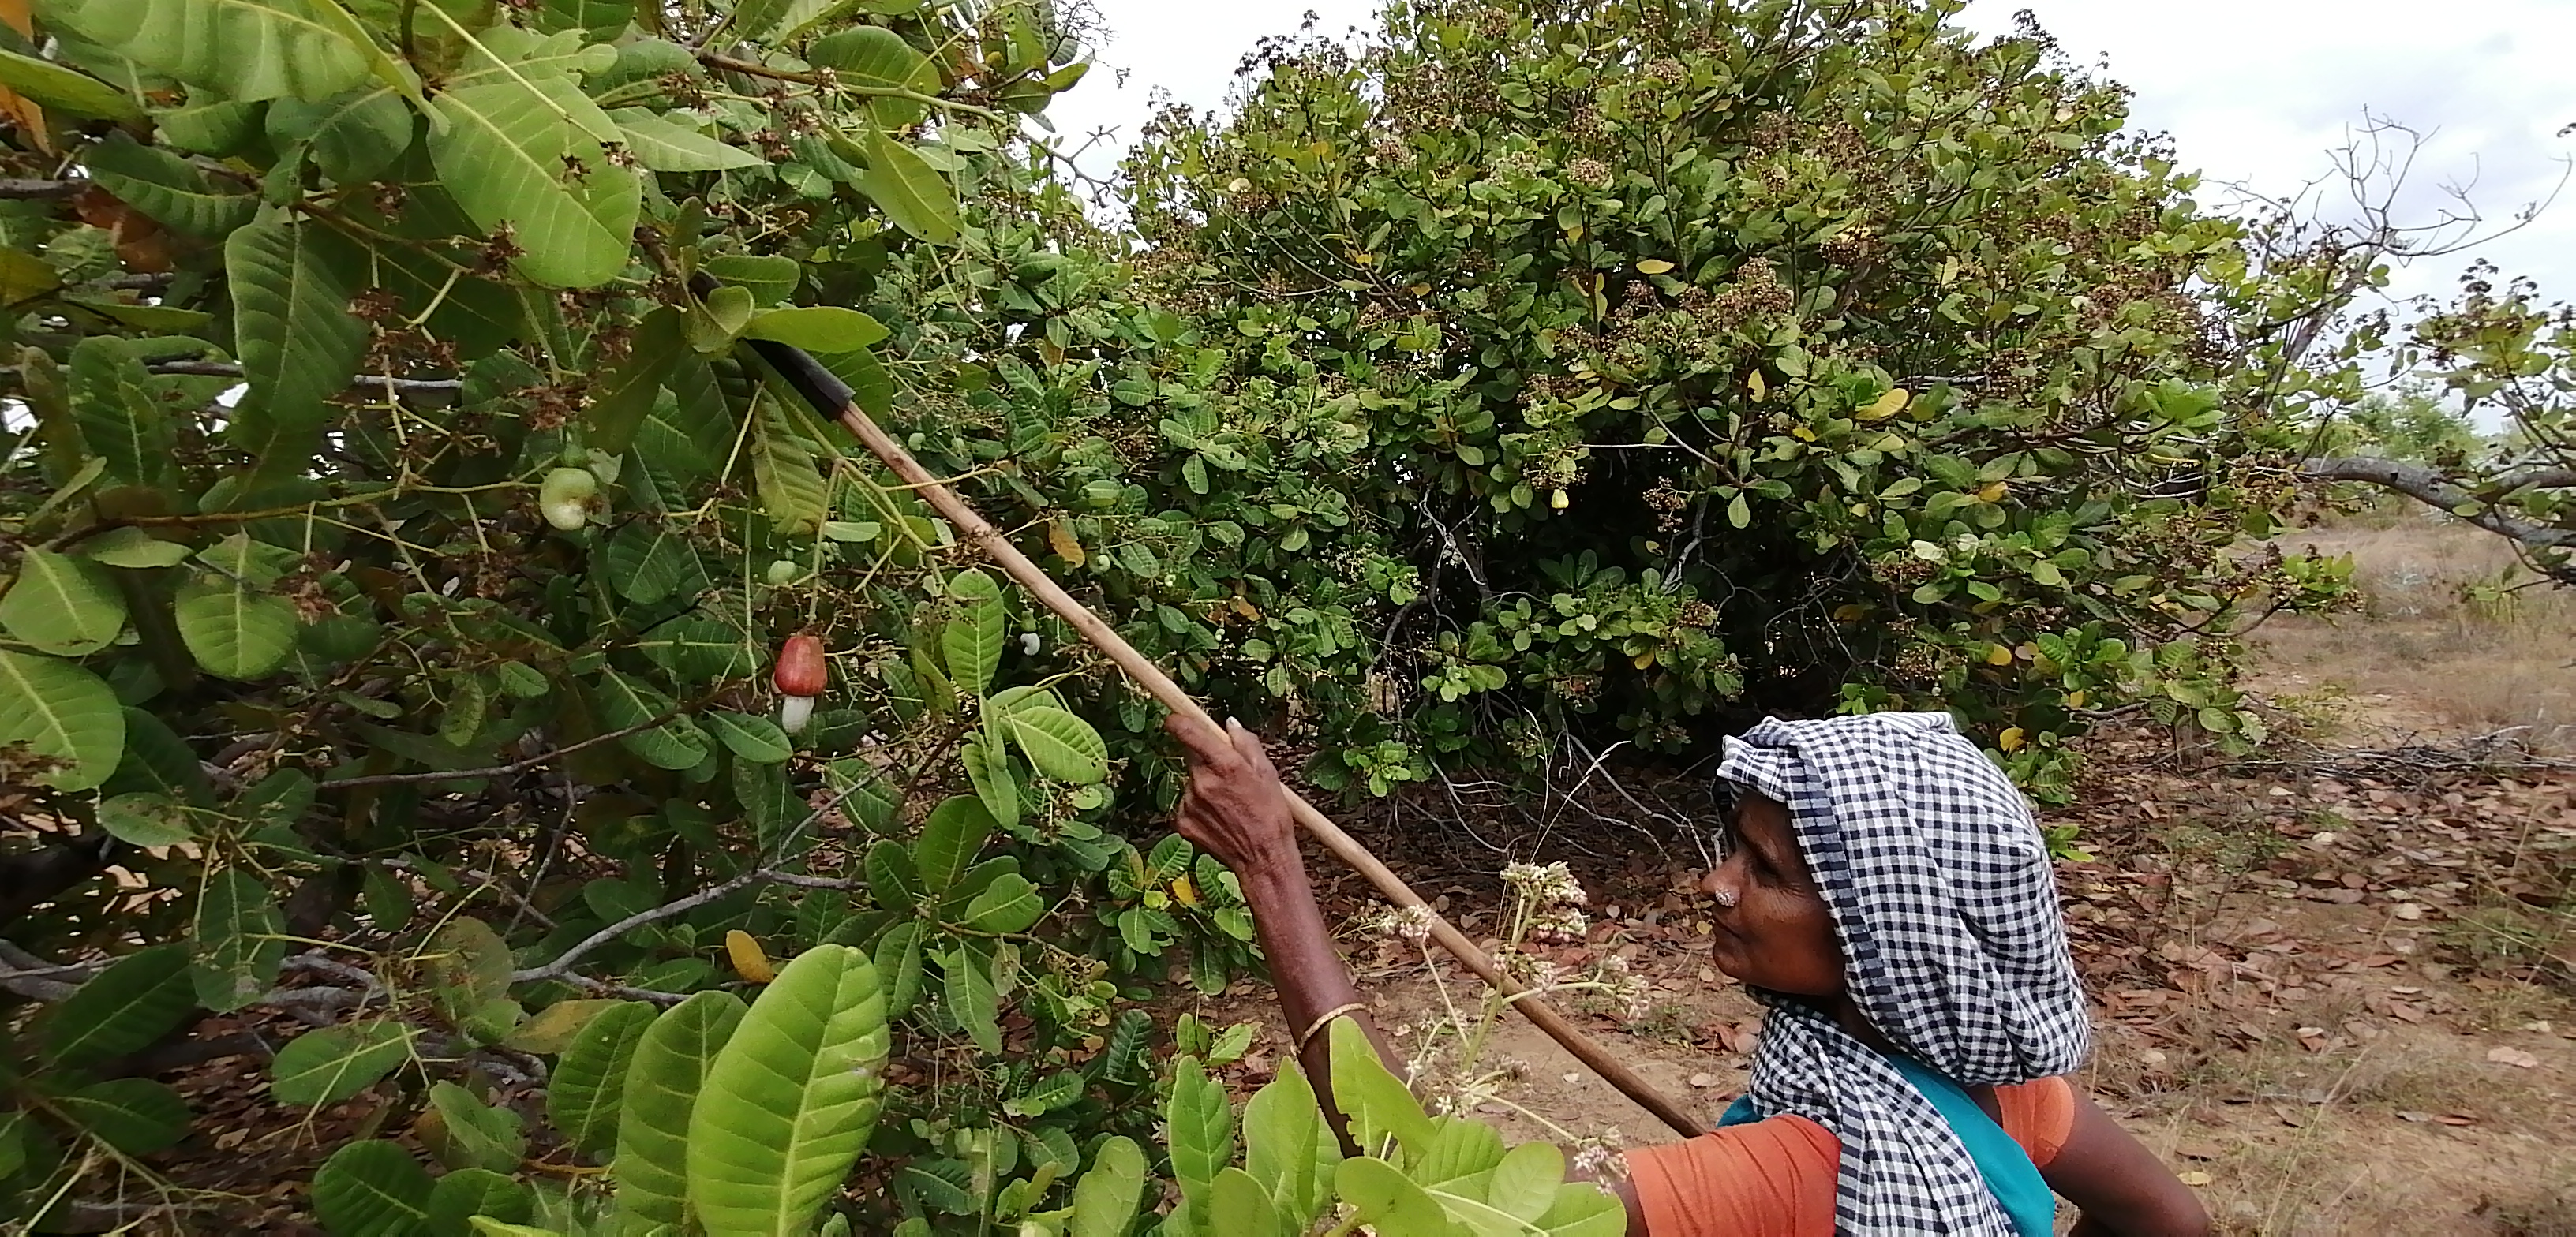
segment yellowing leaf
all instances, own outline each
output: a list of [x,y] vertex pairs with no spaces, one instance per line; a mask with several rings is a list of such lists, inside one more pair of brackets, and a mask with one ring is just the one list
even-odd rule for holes
[[2066,698],[2069,708],[2083,708],[2090,694],[2086,691],[2080,689],[2069,694]]
[[2017,750],[2025,744],[2025,730],[2019,727],[2005,729],[1998,737],[1998,747],[2007,753]]
[[1636,263],[1636,269],[1639,273],[1647,275],[1657,275],[1667,273],[1674,269],[1673,263],[1660,259],[1646,259]]
[[2010,649],[1999,644],[1990,647],[1986,657],[1987,664],[2000,667],[2011,665],[2014,659]]
[[1910,402],[1911,394],[1903,388],[1895,388],[1883,394],[1857,412],[1860,419],[1870,421],[1884,420],[1904,410]]
[[1047,529],[1048,542],[1053,552],[1073,567],[1080,567],[1086,562],[1086,552],[1067,520],[1058,519],[1049,522]]
[[1246,599],[1240,596],[1236,596],[1230,600],[1229,604],[1231,609],[1245,618],[1257,620],[1261,617],[1261,613],[1257,607]]
[[1185,873],[1175,878],[1171,887],[1171,893],[1174,900],[1187,907],[1197,907],[1200,903],[1198,892],[1190,876]]
[[1812,428],[1802,425],[1792,428],[1792,436],[1803,442],[1813,442],[1817,440],[1818,436]]
[[1566,491],[1560,487],[1552,491],[1550,503],[1553,510],[1566,510],[1570,505],[1570,499]]
[[1656,656],[1654,651],[1650,650],[1637,655],[1632,659],[1633,666],[1640,670],[1649,668],[1655,664]]
[[1977,492],[1976,496],[1979,501],[1990,504],[1999,502],[2009,494],[2008,482],[1998,481],[1984,487]]
[[1839,607],[1832,613],[1835,621],[1848,622],[1856,621],[1867,613],[1865,606],[1857,604],[1846,604]]
[[735,929],[727,932],[725,942],[727,954],[736,973],[745,980],[757,984],[768,984],[776,978],[776,969],[756,940],[746,931]]
[[1763,376],[1758,370],[1749,375],[1747,382],[1752,398],[1756,402],[1762,402],[1767,396],[1767,384]]

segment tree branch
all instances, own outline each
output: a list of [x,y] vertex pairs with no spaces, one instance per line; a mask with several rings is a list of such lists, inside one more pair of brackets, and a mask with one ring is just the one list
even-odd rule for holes
[[65,180],[8,178],[0,180],[0,200],[32,200],[65,198],[76,196],[91,186],[91,182],[84,179]]
[[475,780],[512,774],[543,764],[568,754],[659,726],[689,711],[683,706],[642,723],[597,735],[502,765],[448,772],[430,772],[371,775],[320,782],[322,789],[342,789],[362,786]]
[[2299,476],[2306,481],[2367,483],[2451,512],[2464,505],[2476,505],[2477,514],[2458,518],[2531,548],[2576,548],[2576,529],[2552,527],[2520,519],[2495,504],[2495,499],[2528,489],[2576,487],[2576,469],[2540,466],[2511,470],[2498,475],[2487,496],[2463,487],[2429,465],[2374,457],[2319,457],[2303,461]]
[[[452,394],[462,390],[463,379],[433,379],[401,378],[379,375],[355,375],[350,385],[376,387],[397,394]],[[240,378],[243,372],[239,365],[225,362],[176,360],[152,362],[145,366],[148,373],[163,375]],[[0,376],[12,380],[20,379],[20,369],[14,367],[0,367]]]

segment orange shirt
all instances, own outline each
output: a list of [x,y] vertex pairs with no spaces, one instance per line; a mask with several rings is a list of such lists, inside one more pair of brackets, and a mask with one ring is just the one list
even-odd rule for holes
[[[1651,1237],[1829,1237],[1834,1232],[1839,1146],[1834,1136],[1809,1118],[1786,1114],[1673,1143],[1631,1151],[1625,1158]],[[2074,1093],[2064,1078],[1993,1088],[2000,1126],[2044,1169],[2067,1139],[2074,1118]]]

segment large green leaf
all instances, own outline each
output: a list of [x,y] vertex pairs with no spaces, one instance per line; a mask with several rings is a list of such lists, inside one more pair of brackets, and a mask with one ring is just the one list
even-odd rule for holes
[[1437,1133],[1430,1148],[1411,1168],[1411,1175],[1420,1183],[1437,1188],[1488,1172],[1501,1162],[1506,1154],[1499,1132],[1482,1122],[1469,1118],[1450,1116],[1434,1120]]
[[623,454],[634,441],[641,422],[663,396],[662,384],[686,351],[685,318],[678,308],[664,305],[646,314],[636,327],[626,354],[597,386],[583,416],[590,445],[614,455]]
[[1376,1150],[1391,1136],[1412,1156],[1426,1155],[1437,1135],[1436,1128],[1404,1084],[1390,1073],[1357,1023],[1346,1017],[1334,1019],[1329,1030],[1334,1101],[1349,1120],[1350,1133],[1364,1150]]
[[233,305],[236,343],[249,393],[233,413],[227,433],[233,444],[252,456],[264,476],[291,475],[308,461],[332,412],[327,401],[349,388],[363,353],[369,327],[350,311],[350,297],[367,282],[363,251],[322,224],[273,218],[235,231],[225,244],[225,268]]
[[86,669],[54,658],[0,650],[0,744],[24,742],[32,753],[67,762],[33,779],[66,792],[91,789],[105,781],[116,769],[124,747],[125,721],[112,689]]
[[753,479],[764,509],[780,532],[800,536],[814,536],[829,513],[829,491],[817,465],[812,445],[792,431],[791,423],[776,396],[764,386],[756,402],[757,421],[750,442]]
[[15,638],[43,652],[66,656],[81,656],[105,647],[123,629],[128,607],[101,566],[58,552],[30,547],[23,553],[17,578],[0,597],[0,624]]
[[1045,914],[1045,903],[1029,880],[1015,873],[1004,873],[970,901],[964,917],[967,925],[979,931],[995,933],[1013,933],[1025,931]]
[[347,1144],[331,1155],[315,1174],[312,1190],[315,1213],[331,1237],[414,1237],[427,1217],[427,1206],[434,1187],[428,1174],[410,1152],[395,1143],[381,1140],[363,1140]]
[[429,150],[441,177],[460,208],[485,232],[508,228],[520,255],[513,262],[520,275],[551,287],[587,288],[609,281],[628,265],[641,202],[641,185],[636,174],[608,159],[603,144],[622,141],[622,132],[581,90],[570,70],[579,64],[580,34],[569,30],[533,46],[503,39],[504,29],[485,32],[486,63],[440,94],[432,105],[443,123],[430,134]]
[[958,606],[941,629],[941,649],[947,673],[959,689],[977,697],[984,695],[994,678],[1007,638],[1008,617],[997,585],[983,573],[972,569],[958,573],[949,584],[948,592]]
[[1556,1147],[1543,1142],[1531,1142],[1511,1149],[1493,1170],[1484,1187],[1485,1201],[1499,1210],[1523,1220],[1537,1221],[1553,1207],[1560,1186],[1564,1183],[1564,1157]]
[[279,1050],[271,1064],[272,1094],[281,1103],[309,1106],[335,1103],[361,1092],[411,1058],[411,1029],[397,1021],[387,1020],[319,1028],[301,1035]]
[[639,108],[623,108],[609,113],[629,154],[646,169],[657,172],[676,173],[713,172],[761,165],[764,161],[754,153],[713,138],[674,117]]
[[130,96],[107,83],[51,61],[0,48],[0,84],[46,108],[76,115],[131,123],[145,120],[145,113]]
[[1286,1213],[1292,1224],[1303,1225],[1311,1221],[1330,1199],[1332,1173],[1341,1156],[1337,1139],[1324,1121],[1314,1091],[1292,1061],[1246,1103],[1242,1118],[1246,1168]]
[[1337,1191],[1341,1199],[1355,1208],[1361,1217],[1379,1232],[1438,1237],[1457,1231],[1437,1200],[1388,1162],[1368,1157],[1355,1157],[1343,1160],[1336,1168]]
[[215,1012],[230,1012],[258,1000],[273,983],[286,949],[283,920],[267,885],[238,867],[227,867],[208,875],[195,912],[191,941],[196,992],[199,1002]]
[[195,1005],[186,946],[175,942],[145,948],[121,959],[90,979],[47,1013],[41,1026],[47,1054],[52,1063],[69,1069],[82,1069],[146,1048],[177,1025]]
[[873,956],[885,995],[887,1018],[898,1019],[909,1012],[917,1000],[922,987],[924,958],[923,938],[928,929],[919,919],[894,924],[879,940]]
[[298,625],[294,605],[279,597],[253,591],[233,581],[210,573],[193,580],[179,589],[174,610],[180,637],[201,668],[220,677],[237,680],[260,679],[282,666],[293,649]]
[[[889,28],[871,25],[851,26],[815,40],[806,51],[806,60],[817,68],[831,67],[844,83],[873,90],[899,90],[935,97],[943,86],[935,63]],[[896,129],[920,120],[926,105],[909,99],[882,96],[868,99],[868,109],[880,125]]]
[[1591,1182],[1568,1182],[1557,1189],[1553,1205],[1536,1222],[1536,1227],[1551,1237],[1622,1237],[1627,1227],[1626,1209],[1619,1199]]
[[1107,744],[1095,729],[1074,714],[1052,706],[1034,706],[1015,710],[1004,716],[1004,723],[1031,763],[1044,776],[1077,784],[1097,783],[1107,777]]
[[718,710],[705,715],[704,724],[739,760],[754,764],[776,764],[786,761],[793,753],[793,745],[778,724],[766,718]]
[[451,1171],[438,1178],[425,1204],[424,1237],[473,1237],[477,1230],[474,1220],[478,1217],[507,1224],[522,1224],[534,1216],[537,1203],[535,1193],[524,1183],[488,1169],[468,1168]]
[[513,957],[506,943],[488,923],[469,916],[459,916],[444,923],[423,946],[419,957],[423,979],[448,1020],[462,1023],[493,1002],[506,998],[513,971]]
[[154,537],[140,528],[128,526],[110,529],[93,537],[86,537],[79,543],[78,552],[84,558],[110,566],[139,569],[172,566],[186,560],[193,552],[187,545]]
[[958,204],[953,187],[913,149],[883,133],[870,128],[861,141],[867,166],[858,187],[901,229],[933,245],[955,242],[960,230]]
[[603,721],[613,729],[647,726],[621,737],[620,744],[656,767],[675,770],[692,768],[707,757],[709,747],[704,732],[685,716],[670,717],[655,726],[646,724],[673,711],[673,702],[635,677],[613,670],[602,670],[593,694]]
[[867,1140],[877,1115],[888,1041],[877,977],[869,960],[856,948],[823,944],[798,955],[768,987],[714,1060],[690,1120],[687,1158],[690,1201],[710,1233],[802,1237],[820,1206],[843,1182]]
[[768,309],[754,315],[740,332],[743,338],[775,341],[816,353],[842,353],[864,348],[886,338],[886,328],[864,312],[834,306],[792,306]]
[[370,54],[358,24],[330,0],[48,0],[42,12],[139,64],[191,84],[213,87],[234,100],[251,101],[282,97],[325,98],[357,85],[373,69],[381,72],[382,53]]
[[633,19],[635,5],[629,0],[544,0],[535,12],[541,24],[548,30],[572,29],[581,32],[589,41],[603,43],[615,41]]
[[704,585],[704,570],[682,524],[640,518],[619,529],[604,551],[606,573],[611,586],[628,600],[640,605],[655,605],[684,588]]
[[164,794],[153,792],[133,792],[102,799],[96,813],[99,824],[116,838],[131,845],[147,848],[167,847],[193,840],[196,836],[190,809]]
[[120,1078],[92,1084],[56,1098],[57,1109],[70,1121],[123,1154],[137,1157],[169,1149],[185,1137],[191,1114],[176,1090],[164,1083],[142,1078]]
[[191,161],[162,148],[142,145],[119,131],[82,152],[80,157],[99,186],[169,228],[206,239],[220,237],[250,222],[260,203],[257,193],[239,182],[219,181]]
[[942,961],[943,995],[948,1012],[986,1054],[998,1054],[1004,1049],[999,1026],[998,996],[992,974],[993,958],[962,945],[948,952]]
[[527,1140],[522,1119],[515,1110],[493,1106],[463,1086],[442,1080],[429,1088],[430,1110],[415,1128],[427,1148],[449,1169],[481,1168],[505,1174],[516,1170],[525,1153]]
[[569,1144],[579,1150],[596,1153],[614,1146],[630,1058],[658,1012],[643,1002],[627,1002],[592,1017],[558,1059],[549,1078],[546,1099],[548,1117]]
[[685,617],[661,625],[633,642],[633,647],[678,682],[694,684],[750,674],[757,661],[743,629],[710,619]]
[[748,1008],[731,992],[698,992],[657,1017],[639,1039],[629,1060],[617,1133],[616,1196],[619,1211],[633,1228],[683,1224],[686,1213],[688,1135],[692,1116],[709,1066],[743,1019]]
[[160,400],[135,341],[115,336],[90,336],[74,347],[68,372],[71,413],[83,446],[104,463],[107,483],[165,487],[172,480],[176,439],[169,408]]
[[1209,1078],[1196,1057],[1182,1057],[1176,1062],[1166,1109],[1166,1126],[1169,1132],[1169,1151],[1175,1180],[1196,1205],[1200,1205],[1219,1170],[1233,1162],[1236,1142],[1233,1115],[1222,1085]]
[[1281,1210],[1261,1184],[1239,1167],[1228,1166],[1219,1170],[1211,1184],[1205,1209],[1210,1232],[1231,1237],[1236,1234],[1269,1235],[1281,1232]]
[[1008,829],[1019,821],[1019,783],[1010,765],[1008,747],[1000,740],[999,719],[987,715],[983,731],[984,741],[968,741],[960,745],[959,755],[975,794],[985,804],[999,826]]
[[404,155],[415,135],[415,114],[398,91],[384,84],[370,84],[316,103],[292,98],[275,100],[266,111],[265,126],[272,143],[283,150],[296,143],[306,143],[315,164],[335,182],[349,187],[376,179]]
[[992,815],[978,798],[960,795],[951,797],[936,805],[926,821],[912,856],[922,887],[932,895],[943,894],[971,865],[995,826]]
[[1074,1185],[1068,1237],[1125,1237],[1136,1213],[1146,1174],[1145,1155],[1132,1139],[1114,1135],[1099,1146],[1092,1166]]
[[120,711],[124,722],[123,752],[115,772],[103,786],[109,794],[143,791],[161,794],[177,802],[208,807],[213,801],[212,784],[195,752],[165,722],[147,711],[130,707]]

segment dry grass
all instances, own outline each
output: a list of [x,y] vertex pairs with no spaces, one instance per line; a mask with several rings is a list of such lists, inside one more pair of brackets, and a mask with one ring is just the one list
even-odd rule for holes
[[2264,684],[2277,696],[2340,720],[2354,740],[2419,733],[2482,733],[2527,726],[2533,743],[2562,751],[2576,748],[2576,591],[2538,586],[2497,591],[2497,586],[2530,582],[2502,540],[2463,525],[2413,518],[2378,524],[2356,523],[2305,530],[2281,538],[2284,547],[2351,556],[2364,597],[2361,612],[2324,618],[2283,617],[2265,625],[2252,635],[2269,665]]

